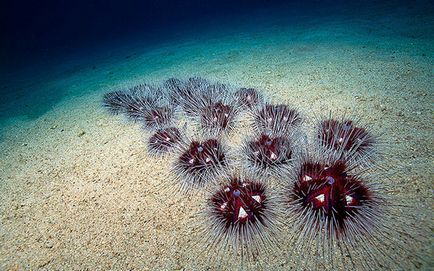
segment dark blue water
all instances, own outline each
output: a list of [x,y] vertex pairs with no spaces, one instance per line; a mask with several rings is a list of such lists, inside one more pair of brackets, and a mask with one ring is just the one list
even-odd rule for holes
[[[408,9],[412,13],[417,12],[432,13],[434,5],[427,0],[419,1],[364,1],[343,1],[319,0],[315,1],[251,0],[230,1],[226,0],[190,0],[186,1],[174,0],[150,0],[142,1],[138,0],[120,1],[110,0],[44,1],[15,1],[9,0],[3,3],[0,12],[0,26],[2,41],[0,55],[2,70],[8,70],[25,66],[34,61],[39,61],[44,58],[63,56],[85,50],[97,48],[106,43],[119,43],[134,36],[151,44],[157,44],[162,41],[176,38],[178,33],[186,31],[195,31],[197,35],[207,30],[205,26],[216,24],[237,24],[237,18],[252,14],[251,20],[254,24],[259,11],[278,10],[283,8],[287,16],[299,15],[314,16],[324,16],[323,10],[334,12],[345,10],[357,18],[357,14],[369,10],[387,7]],[[257,27],[262,27],[259,21]]]
[[[169,44],[176,44],[182,41],[217,38],[229,34],[257,33],[273,24],[283,28],[308,24],[305,34],[321,27],[321,20],[335,20],[337,24],[345,24],[369,19],[373,20],[372,33],[386,36],[401,35],[414,40],[434,40],[434,4],[429,0],[417,1],[296,1],[246,0],[239,1],[219,0],[202,1],[198,0],[181,1],[159,0],[144,1],[62,0],[60,1],[7,1],[2,3],[0,18],[1,41],[0,62],[0,120],[20,116],[30,119],[38,118],[50,109],[67,95],[68,87],[58,84],[42,88],[36,87],[39,83],[87,69],[91,72],[97,72],[100,60],[119,52],[119,48],[125,48],[125,54],[120,56],[119,61],[134,57],[135,51],[128,51],[128,47],[137,47],[138,42],[142,48],[151,50]],[[351,36],[342,38],[355,39]],[[395,18],[389,14],[397,14]]]
[[43,56],[52,56],[56,54],[72,53],[80,49],[95,47],[102,43],[118,41],[136,35],[146,40],[150,43],[155,43],[168,38],[178,31],[182,31],[186,27],[196,27],[217,19],[226,19],[231,20],[239,15],[255,9],[262,8],[272,5],[281,4],[277,1],[256,0],[246,1],[211,0],[207,1],[193,0],[188,1],[170,0],[152,0],[142,1],[136,0],[126,1],[82,0],[74,1],[62,0],[60,1],[8,1],[3,6],[1,13],[1,22],[3,35],[2,64],[6,63],[10,66],[24,65],[30,60],[37,59]]

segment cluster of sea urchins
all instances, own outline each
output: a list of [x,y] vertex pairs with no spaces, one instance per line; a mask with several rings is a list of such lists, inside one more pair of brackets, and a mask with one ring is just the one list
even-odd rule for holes
[[[159,85],[144,84],[108,93],[104,97],[104,104],[113,114],[124,114],[129,119],[142,123],[145,128],[152,132],[148,141],[148,152],[156,156],[172,152],[174,180],[182,193],[195,193],[203,191],[209,193],[201,215],[202,248],[222,260],[227,259],[228,253],[242,258],[241,264],[248,263],[263,252],[278,248],[300,255],[290,259],[298,269],[353,269],[402,268],[413,261],[400,262],[397,256],[404,248],[411,235],[408,228],[393,225],[399,219],[391,217],[395,210],[386,197],[387,192],[373,176],[382,176],[377,163],[378,140],[367,128],[350,118],[339,119],[331,116],[317,121],[314,136],[307,140],[302,113],[286,104],[276,104],[266,100],[262,93],[252,88],[237,88],[195,77],[184,80],[172,78]],[[223,140],[231,140],[231,133],[239,122],[249,123],[251,130],[239,149],[230,151]],[[187,138],[185,124],[183,129],[177,127],[177,122],[185,122],[199,129],[192,138]]]

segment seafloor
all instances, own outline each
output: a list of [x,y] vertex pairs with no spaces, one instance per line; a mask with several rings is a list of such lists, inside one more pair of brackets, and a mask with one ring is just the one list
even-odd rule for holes
[[[236,18],[236,27],[224,25],[196,35],[192,32],[180,33],[179,40],[148,48],[140,42],[125,41],[126,46],[104,48],[104,53],[57,62],[49,60],[41,67],[33,67],[33,72],[25,75],[9,74],[10,80],[2,86],[5,95],[1,105],[0,158],[0,269],[97,270],[117,269],[126,270],[192,270],[191,257],[199,254],[191,246],[196,241],[190,234],[189,221],[197,211],[201,197],[168,197],[164,189],[157,189],[167,179],[169,158],[151,159],[146,152],[146,134],[140,127],[109,115],[101,106],[102,93],[131,81],[161,81],[170,77],[185,77],[196,75],[238,85],[264,89],[276,99],[295,105],[312,116],[324,114],[329,110],[356,115],[382,133],[388,144],[387,163],[392,168],[387,177],[393,184],[395,194],[413,204],[420,228],[430,229],[433,225],[433,165],[434,33],[432,15],[415,5],[413,9],[385,5],[354,15],[337,8],[303,16],[263,10],[252,25],[251,16]],[[428,235],[412,253],[426,255],[420,269],[431,269],[432,237]],[[265,270],[287,270],[294,267],[294,260],[275,257],[263,266]],[[218,268],[204,253],[198,261],[212,270]],[[237,262],[227,267],[236,268]]]

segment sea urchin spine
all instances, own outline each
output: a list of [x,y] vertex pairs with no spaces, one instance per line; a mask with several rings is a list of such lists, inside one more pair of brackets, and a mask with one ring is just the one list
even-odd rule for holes
[[180,106],[187,115],[195,117],[199,116],[203,109],[212,104],[213,101],[215,101],[215,96],[219,95],[208,81],[202,78],[198,77],[192,77],[185,81],[181,81],[176,79],[173,79],[166,81],[165,85],[170,92],[170,99]]
[[144,123],[145,128],[152,130],[164,128],[170,125],[174,117],[174,110],[167,98],[167,93],[163,92],[162,89],[152,85],[145,84],[141,84],[122,91],[116,91],[105,94],[103,98],[103,105],[109,109],[109,111],[115,114],[123,113],[129,119],[136,122],[141,121]]

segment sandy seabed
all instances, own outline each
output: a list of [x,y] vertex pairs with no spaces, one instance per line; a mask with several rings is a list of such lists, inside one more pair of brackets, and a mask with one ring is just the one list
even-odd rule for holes
[[[129,48],[127,52],[120,52],[95,64],[97,69],[85,66],[38,83],[35,88],[57,85],[67,89],[70,94],[37,119],[17,118],[6,122],[0,147],[0,270],[38,269],[57,270],[193,270],[190,258],[200,253],[192,249],[195,239],[191,234],[190,220],[198,210],[201,196],[171,197],[158,188],[170,177],[169,158],[152,158],[146,154],[146,139],[149,135],[139,126],[109,115],[100,105],[102,94],[109,89],[133,81],[161,81],[170,77],[184,77],[196,75],[240,86],[247,86],[265,90],[276,99],[296,106],[312,116],[324,114],[326,110],[357,115],[383,133],[389,144],[389,165],[396,169],[390,178],[395,183],[397,195],[409,199],[415,207],[422,227],[432,228],[433,136],[432,103],[434,98],[433,53],[433,40],[407,34],[414,30],[409,22],[408,29],[376,31],[369,17],[350,25],[350,20],[337,23],[333,20],[309,21],[304,24],[289,27],[273,22],[259,30],[241,34],[219,34],[217,38],[205,37],[199,40],[191,40],[141,53],[139,48]],[[289,259],[273,258],[266,266],[266,270],[287,270],[295,264]],[[432,238],[428,235],[415,253],[423,252],[432,256]],[[217,263],[207,262],[206,252],[201,262],[211,270],[216,269]],[[430,259],[420,269],[430,269]],[[133,56],[124,59],[121,54]],[[229,269],[238,267],[235,262]]]

